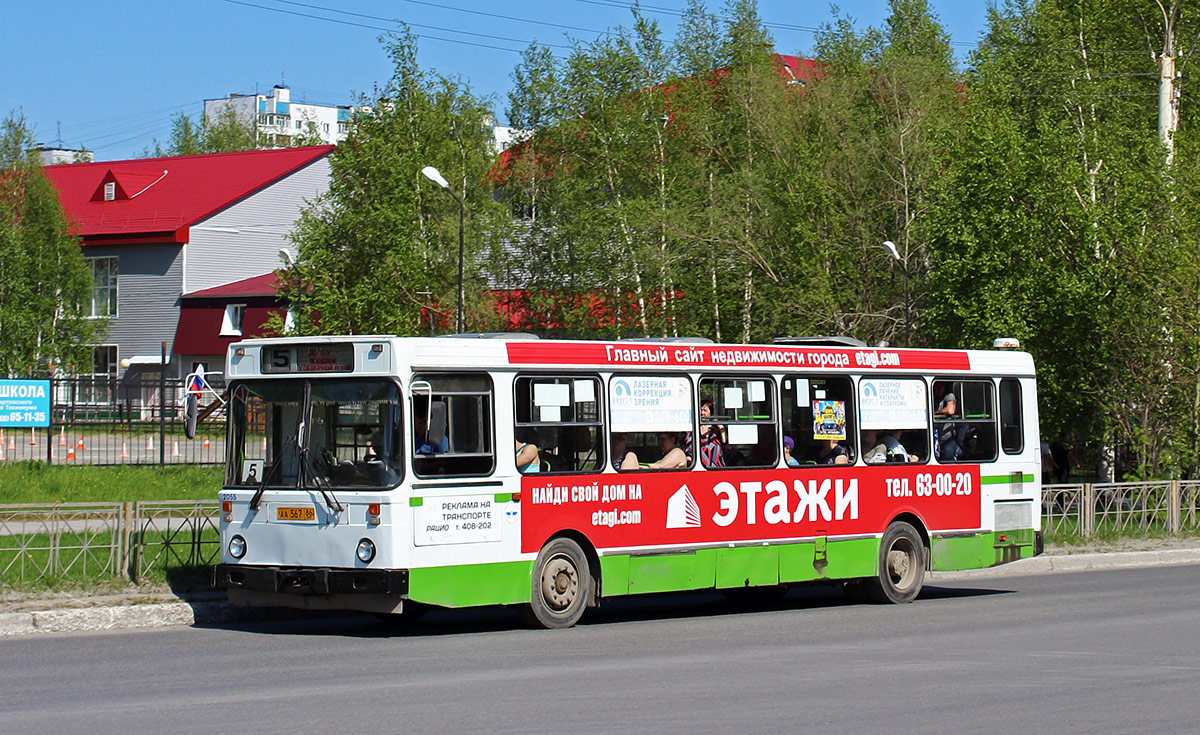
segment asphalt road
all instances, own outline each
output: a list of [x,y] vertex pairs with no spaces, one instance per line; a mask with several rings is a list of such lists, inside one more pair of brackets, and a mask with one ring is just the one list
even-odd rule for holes
[[407,631],[396,632],[365,618],[325,618],[204,628],[192,627],[0,639],[0,731],[25,733],[232,732],[247,733],[735,733],[822,732],[958,733],[987,732],[1175,733],[1197,731],[1196,692],[1200,682],[1200,564],[936,582],[911,606],[849,605],[834,588],[795,590],[782,604],[753,608],[726,603],[718,594],[694,594],[623,600],[588,615],[581,626],[565,631],[525,631],[503,610],[437,612]]

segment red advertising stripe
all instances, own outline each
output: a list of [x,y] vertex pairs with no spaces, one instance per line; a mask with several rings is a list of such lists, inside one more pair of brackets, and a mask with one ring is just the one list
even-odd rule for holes
[[738,366],[768,369],[797,369],[830,368],[859,371],[884,370],[969,370],[970,361],[966,351],[934,350],[910,350],[871,348],[832,348],[724,345],[693,345],[642,343],[612,343],[510,342],[506,344],[510,364],[525,365],[544,364],[649,367],[664,365],[680,367],[719,367]]
[[537,552],[548,538],[565,529],[580,531],[599,549],[705,544],[803,537],[880,534],[895,515],[912,512],[931,531],[977,529],[981,523],[980,476],[978,465],[948,467],[891,465],[883,467],[813,470],[710,471],[522,477],[522,552]]

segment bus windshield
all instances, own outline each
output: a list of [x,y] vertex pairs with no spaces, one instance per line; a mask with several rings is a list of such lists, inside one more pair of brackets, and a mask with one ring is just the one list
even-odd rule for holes
[[228,487],[367,489],[391,488],[403,478],[403,454],[400,449],[401,406],[399,389],[393,381],[374,379],[350,380],[271,380],[239,383],[233,388],[229,411],[231,432],[225,482]]

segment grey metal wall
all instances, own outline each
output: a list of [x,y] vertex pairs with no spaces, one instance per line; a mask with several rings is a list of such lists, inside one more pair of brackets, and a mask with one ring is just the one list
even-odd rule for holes
[[327,191],[330,167],[326,156],[256,192],[193,226],[186,250],[186,269],[182,292],[190,293],[260,275],[279,269],[283,264],[277,251],[285,246],[295,254],[295,247],[287,238],[306,203]]

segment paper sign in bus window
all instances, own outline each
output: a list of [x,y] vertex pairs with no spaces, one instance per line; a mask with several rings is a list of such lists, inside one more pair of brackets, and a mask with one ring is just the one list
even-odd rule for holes
[[766,396],[765,381],[750,381],[749,384],[750,402],[761,402],[766,400]]
[[691,431],[693,418],[691,385],[686,377],[664,376],[616,376],[610,381],[611,430],[615,432],[638,432]]
[[595,389],[594,382],[589,379],[583,380],[574,380],[574,399],[576,403],[592,402],[595,401]]
[[535,386],[535,393],[534,402],[536,406],[543,407],[552,406],[561,407],[570,405],[570,385],[566,384],[548,383],[537,383]]
[[743,392],[741,388],[737,387],[726,387],[723,392],[724,404],[724,409],[739,409],[743,407]]
[[539,406],[540,415],[539,418],[541,422],[557,422],[561,421],[561,407],[556,405],[549,406]]
[[809,381],[806,379],[796,379],[796,406],[801,407],[807,405],[809,398]]
[[749,444],[753,445],[758,443],[758,426],[751,424],[733,424],[727,427],[727,436],[730,444]]
[[243,460],[242,477],[243,484],[254,484],[262,481],[264,461],[260,459]]
[[861,429],[924,429],[927,425],[928,405],[924,381],[905,379],[862,379],[859,385]]
[[813,431],[814,439],[831,439],[842,440],[846,439],[846,430],[845,401],[816,400],[812,402],[814,421]]

